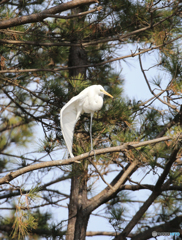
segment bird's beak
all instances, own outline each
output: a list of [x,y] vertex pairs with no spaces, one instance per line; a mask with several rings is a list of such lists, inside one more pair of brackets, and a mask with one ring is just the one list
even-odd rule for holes
[[109,96],[109,97],[113,98],[113,96],[104,90],[101,89],[101,90],[104,94]]

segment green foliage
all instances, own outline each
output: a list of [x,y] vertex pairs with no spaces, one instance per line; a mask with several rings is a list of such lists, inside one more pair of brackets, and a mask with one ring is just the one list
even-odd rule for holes
[[55,149],[58,145],[58,144],[52,134],[51,132],[46,138],[42,140],[41,138],[39,141],[39,147],[38,151],[41,152],[47,152],[48,154],[54,150],[55,150]]
[[163,53],[161,61],[162,63],[162,67],[168,72],[169,72],[172,77],[172,78],[176,78],[180,80],[181,76],[182,67],[181,64],[182,61],[180,52],[179,48],[175,48],[177,49],[173,49],[173,50],[170,55],[170,52],[168,55],[164,54]]
[[[123,143],[144,141],[154,139],[165,130],[162,135],[170,136],[173,140],[141,147],[128,149],[124,152],[109,153],[97,156],[94,160],[103,176],[122,170],[128,164],[138,159],[139,164],[145,171],[155,173],[158,177],[164,169],[173,151],[180,144],[181,130],[181,118],[178,114],[181,103],[182,81],[181,47],[171,41],[175,37],[181,32],[181,20],[182,4],[178,1],[138,1],[118,0],[114,1],[102,0],[98,2],[103,8],[99,11],[70,19],[47,18],[38,22],[29,23],[0,30],[0,40],[4,40],[0,46],[0,70],[21,70],[16,72],[0,73],[0,154],[0,173],[4,174],[9,170],[14,171],[38,163],[51,160],[65,158],[63,150],[65,144],[60,127],[59,113],[64,104],[88,86],[95,84],[101,84],[115,99],[105,97],[103,108],[98,112],[94,114],[92,133],[94,145],[94,149],[98,149],[122,145]],[[15,209],[1,224],[14,228],[9,238],[24,239],[31,233],[32,238],[38,238],[38,234],[34,236],[32,230],[39,230],[40,235],[56,239],[66,233],[62,229],[62,222],[56,222],[49,212],[43,213],[41,206],[57,206],[60,212],[61,206],[65,207],[69,198],[75,200],[71,194],[61,192],[60,174],[65,179],[77,177],[79,178],[79,184],[89,179],[89,191],[94,187],[94,183],[99,177],[98,173],[87,159],[76,166],[55,167],[52,174],[52,168],[31,171],[14,181],[7,182],[7,186],[1,189],[5,202]],[[137,45],[135,53],[140,49],[151,48],[164,44],[159,48],[160,56],[160,68],[168,73],[168,79],[162,74],[152,79],[153,85],[164,92],[160,97],[168,103],[159,108],[154,105],[155,97],[149,101],[143,102],[141,89],[140,101],[133,99],[129,100],[123,93],[124,79],[122,75],[122,68],[118,73],[110,62],[114,57],[123,56],[122,47],[128,43],[133,43]],[[0,8],[1,22],[39,12],[45,7],[46,9],[60,4],[57,0],[51,2],[42,0],[34,1],[24,1],[2,2]],[[126,203],[132,204],[132,196],[124,194],[122,190],[117,195],[113,193],[110,201],[106,203],[107,209],[106,213],[115,231],[121,231],[128,221],[132,221],[132,213],[127,215],[129,209]],[[154,217],[160,224],[181,213],[181,191],[165,191],[152,205],[159,206]],[[78,155],[90,151],[90,114],[83,114],[75,127],[73,146],[74,155]],[[74,55],[73,51],[74,47],[84,50],[88,60],[82,65],[91,65],[87,69],[84,77],[81,73],[76,76],[71,75],[70,69],[62,70],[68,67],[80,66],[78,62],[70,66],[70,56]],[[181,187],[181,169],[174,164],[166,177],[166,181],[170,178],[170,186]],[[134,229],[143,229],[147,226],[151,227],[153,223],[148,212],[143,214],[142,221],[137,223]],[[33,127],[39,124],[45,137],[38,141],[34,136],[39,136],[39,130],[33,135]],[[70,15],[89,10],[88,6],[81,6],[66,13]],[[144,186],[138,178],[133,182],[133,176],[128,176],[127,183],[136,186]],[[81,189],[77,187],[71,191],[78,191],[81,197]],[[176,157],[181,160],[181,149]],[[36,140],[38,143],[36,149],[32,147]],[[25,153],[20,153],[16,150],[23,151],[28,146]],[[30,185],[35,187],[25,192]],[[171,123],[169,129],[165,128]],[[53,177],[49,178],[49,172]],[[124,39],[121,37],[128,34]],[[39,199],[41,203],[36,204]],[[83,206],[79,207],[80,212]]]
[[44,214],[39,211],[41,210],[37,209],[33,214],[34,218],[37,219],[37,229],[43,229],[48,230],[50,226],[49,226],[48,222],[52,217],[50,213],[46,212]]
[[68,79],[68,81],[71,85],[72,86],[74,95],[76,95],[77,92],[77,94],[79,93],[84,89],[90,85],[91,85],[91,82],[89,80],[85,81],[83,76],[80,74],[79,74],[76,79],[72,77],[72,79]]
[[146,111],[145,116],[144,114],[141,118],[140,129],[141,139],[151,139],[155,137],[161,130],[162,129],[161,124],[161,115],[160,110],[158,111],[154,109],[153,109]]
[[170,192],[166,192],[162,194],[163,195],[159,197],[156,202],[159,203],[159,207],[158,211],[159,213],[157,221],[168,221],[182,212],[181,205],[180,207],[179,200],[177,200],[181,198],[181,194],[177,192],[171,191]]
[[6,148],[10,147],[13,142],[19,146],[27,146],[28,143],[32,140],[33,134],[32,130],[33,124],[27,124],[25,119],[19,116],[12,116],[8,115],[10,116],[3,117],[3,122],[1,125],[1,129],[4,130],[1,135],[0,138],[0,151],[4,150]]
[[129,196],[126,192],[121,192],[123,193],[119,193],[117,196],[107,203],[107,207],[106,214],[110,215],[109,216],[109,222],[112,226],[116,232],[121,231],[122,229],[122,225],[125,221],[124,220],[125,216],[129,210],[127,206],[122,203],[127,203],[131,201],[130,197]]
[[110,215],[110,218],[109,223],[111,224],[115,231],[121,231],[122,227],[121,229],[121,225],[124,221],[122,217],[124,211],[123,207],[118,207],[118,208],[116,207],[109,211]]
[[4,157],[2,158],[0,158],[0,172],[4,171],[2,170],[6,168],[6,164],[8,163],[8,159]]
[[15,219],[14,223],[12,227],[13,228],[12,239],[24,239],[25,237],[28,233],[28,229],[35,229],[37,226],[37,224],[34,217],[31,214],[19,209],[19,207],[16,211],[15,215]]
[[[38,185],[37,187],[32,187],[32,189],[27,193],[22,195],[23,189],[20,190],[21,194],[19,198],[18,196],[17,202],[14,202],[12,206],[15,210],[12,212],[10,217],[3,218],[5,219],[1,221],[2,226],[4,224],[10,226],[12,229],[10,236],[11,239],[19,239],[17,240],[23,239],[30,234],[31,234],[32,230],[35,229],[42,227],[47,229],[47,222],[50,218],[50,214],[45,213],[44,215],[40,215],[42,214],[38,210],[34,212],[31,211],[31,205],[40,198],[40,194],[38,193],[39,189]],[[38,217],[39,214],[39,219]]]

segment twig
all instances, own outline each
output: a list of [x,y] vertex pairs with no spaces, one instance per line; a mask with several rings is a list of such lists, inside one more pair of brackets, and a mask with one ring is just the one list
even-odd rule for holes
[[93,161],[89,158],[88,157],[89,162],[93,165],[97,172],[100,176],[104,183],[108,185],[110,189],[112,189],[114,191],[113,187],[108,183],[107,182],[102,175],[97,167],[94,162],[91,162]]
[[[164,102],[161,98],[160,99],[158,94],[157,96],[151,88],[148,80],[142,65],[141,57],[139,53],[139,59],[140,67],[144,77],[149,89],[152,94],[153,95],[160,101],[164,104],[168,106],[169,107],[170,107],[178,112],[180,111],[177,109],[177,107],[176,107],[165,101]],[[139,51],[140,53],[140,48]]]
[[43,14],[41,15],[45,18],[49,17],[53,18],[68,19],[69,19],[82,16],[86,15],[90,13],[92,13],[96,11],[100,11],[102,8],[102,6],[100,6],[96,8],[91,10],[87,11],[72,15],[68,16],[63,16],[51,14]]

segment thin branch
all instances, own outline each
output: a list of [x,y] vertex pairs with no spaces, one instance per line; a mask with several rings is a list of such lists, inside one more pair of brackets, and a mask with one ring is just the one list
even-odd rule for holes
[[87,11],[72,15],[68,16],[64,16],[49,14],[43,14],[42,13],[43,17],[47,18],[48,17],[52,18],[65,19],[69,19],[82,16],[86,15],[90,13],[94,13],[93,12],[102,10],[102,6],[100,6],[96,8],[91,10]]
[[25,88],[25,87],[20,85],[15,81],[9,80],[11,79],[5,78],[3,77],[2,79],[0,76],[0,80],[5,81],[9,83],[22,89],[29,92],[31,94],[37,98],[41,99],[43,102],[47,102],[49,101],[44,98],[42,98],[42,97],[37,95],[32,91],[27,88]]
[[102,231],[87,231],[86,234],[86,236],[115,236],[118,234],[116,232],[112,232]]
[[6,94],[9,99],[11,99],[11,101],[15,103],[22,111],[23,112],[24,112],[28,115],[32,117],[32,119],[34,119],[36,121],[43,123],[43,124],[48,126],[50,125],[42,121],[43,115],[42,117],[38,116],[40,117],[35,117],[34,115],[27,111],[26,111],[24,107],[23,107],[10,96],[8,92],[4,89],[2,89],[5,94]]
[[82,45],[78,43],[79,44],[73,44],[69,42],[45,42],[31,41],[15,40],[0,39],[0,43],[5,44],[23,45],[26,45],[24,44],[28,45],[43,46],[49,47],[54,46],[78,46]]
[[33,72],[42,72],[40,71],[45,72],[54,72],[56,73],[57,71],[66,70],[68,69],[69,70],[66,66],[65,68],[50,69],[26,69],[22,70],[16,69],[5,70],[1,70],[0,73],[18,73]]
[[144,102],[142,102],[138,105],[140,106],[144,106],[145,105],[156,98],[156,100],[159,96],[163,94],[166,90],[167,89],[163,90],[159,93],[156,95],[156,97],[155,96],[151,98]]
[[107,182],[104,178],[103,175],[102,175],[97,167],[93,161],[92,163],[92,161],[89,157],[88,159],[89,161],[94,167],[101,178],[106,185],[109,186],[110,189],[114,190],[112,186],[108,183]]
[[[150,91],[152,94],[153,95],[156,97],[155,94],[151,88],[149,82],[147,78],[144,70],[143,69],[142,62],[141,61],[141,57],[139,54],[139,61],[141,70],[144,76],[146,82]],[[140,53],[140,48],[139,51]]]
[[[149,89],[152,94],[153,95],[160,101],[164,104],[168,106],[169,107],[170,107],[176,111],[178,111],[178,112],[180,111],[176,108],[178,107],[176,107],[165,101],[164,102],[161,98],[160,99],[158,94],[157,96],[151,88],[148,80],[142,65],[141,57],[139,53],[139,61],[141,70],[143,74],[145,80],[147,84]],[[139,51],[140,53],[140,50]]]
[[[4,131],[11,130],[9,129],[14,129],[18,127],[22,126],[28,123],[28,121],[24,122],[21,122],[17,124],[8,125],[7,123],[7,125],[2,127],[1,129],[0,127],[0,132],[2,133]],[[30,122],[33,120],[29,119],[29,123]]]

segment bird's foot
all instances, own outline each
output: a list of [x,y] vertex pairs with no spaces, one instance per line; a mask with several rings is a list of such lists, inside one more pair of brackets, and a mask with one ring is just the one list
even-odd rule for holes
[[[72,158],[76,157],[72,154],[70,154],[70,157]],[[76,163],[82,163],[79,161],[73,161]]]
[[92,148],[89,152],[89,156],[93,150],[94,153],[94,160],[96,160],[95,150],[93,149]]
[[75,163],[82,163],[79,161],[75,161]]

